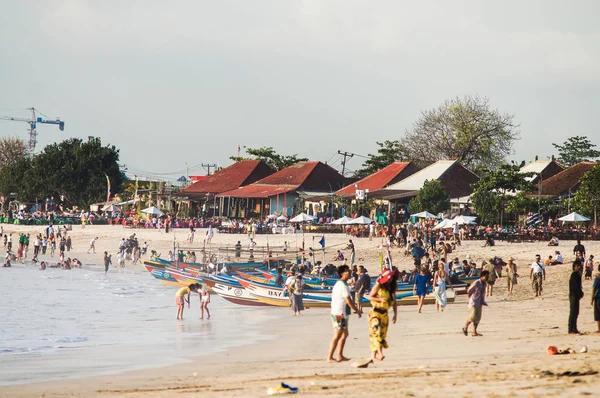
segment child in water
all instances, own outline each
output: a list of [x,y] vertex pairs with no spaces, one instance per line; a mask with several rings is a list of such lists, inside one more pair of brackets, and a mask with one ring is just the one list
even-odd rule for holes
[[[183,287],[178,290],[175,297],[175,300],[178,307],[177,316],[177,320],[183,320],[183,314],[185,302],[187,302],[189,309],[190,307],[190,296],[191,292],[197,292],[197,290],[200,285],[198,284],[191,284],[187,287]],[[187,295],[187,298],[184,297]]]

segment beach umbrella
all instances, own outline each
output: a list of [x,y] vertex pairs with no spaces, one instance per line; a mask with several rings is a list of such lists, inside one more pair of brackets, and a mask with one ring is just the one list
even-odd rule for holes
[[569,214],[558,219],[559,221],[568,222],[583,222],[590,221],[590,219],[586,217],[575,212],[573,212]]
[[288,221],[293,222],[307,222],[314,221],[314,217],[311,216],[305,213],[301,213]]
[[102,207],[101,211],[112,212],[120,212],[120,207],[116,205],[111,203],[112,204],[108,204]]
[[267,219],[275,219],[277,216],[275,214],[271,214],[267,216]]
[[410,215],[413,217],[422,218],[432,219],[433,218],[437,219],[439,217],[435,215],[426,211],[424,211],[419,213],[414,214]]
[[360,216],[350,221],[350,224],[359,224],[364,225],[371,224],[374,220],[364,216]]
[[278,219],[276,220],[281,221],[286,221],[288,218],[286,216],[282,215],[276,218]]
[[433,228],[434,229],[441,229],[452,228],[454,223],[454,220],[446,219],[444,219]]
[[140,211],[143,213],[154,215],[163,215],[164,213],[155,207],[153,206],[150,207],[142,210]]
[[460,215],[458,216],[457,216],[452,220],[460,225],[469,224],[473,224],[477,223],[475,221],[477,217],[472,216],[468,216]]
[[330,224],[337,225],[347,225],[351,223],[352,219],[346,216],[344,216],[334,221]]

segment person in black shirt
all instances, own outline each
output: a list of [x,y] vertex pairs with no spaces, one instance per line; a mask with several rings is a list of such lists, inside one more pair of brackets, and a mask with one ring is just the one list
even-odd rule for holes
[[580,301],[584,294],[582,290],[581,271],[581,262],[577,260],[573,262],[573,270],[569,282],[569,293],[570,311],[568,323],[568,334],[580,334],[577,328],[577,320],[579,313],[580,305]]
[[355,302],[360,313],[362,310],[362,300],[365,294],[370,290],[371,286],[370,276],[367,274],[367,270],[363,266],[359,266],[357,271],[359,271],[355,286]]
[[580,252],[584,259],[586,256],[585,247],[581,244],[581,240],[579,238],[573,250],[573,254],[576,255],[578,251],[579,252]]
[[277,274],[275,280],[275,284],[280,287],[283,286],[283,279],[282,272],[282,268],[278,268],[277,270]]

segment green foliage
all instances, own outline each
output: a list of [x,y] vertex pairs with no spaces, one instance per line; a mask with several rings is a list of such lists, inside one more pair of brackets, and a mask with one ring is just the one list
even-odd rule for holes
[[258,159],[263,161],[276,171],[280,170],[302,161],[308,161],[308,158],[298,158],[297,154],[286,156],[278,154],[273,147],[251,148],[244,147],[245,152],[252,158],[235,156],[230,157],[230,159],[237,162],[239,161],[251,159]]
[[106,196],[106,174],[110,178],[112,195],[121,192],[124,178],[118,166],[119,152],[114,146],[102,146],[100,138],[89,137],[88,141],[72,138],[59,143],[49,145],[39,154],[35,156],[29,161],[18,163],[19,170],[25,172],[13,178],[18,184],[15,190],[18,194],[18,199],[27,202],[32,202],[39,199],[54,197],[56,202],[60,202],[60,197],[66,206],[86,206],[94,202],[103,200]]
[[411,214],[417,213],[423,211],[428,211],[434,214],[444,212],[450,208],[450,201],[441,182],[437,180],[432,180],[430,181],[426,181],[415,197],[409,201],[408,209]]
[[354,177],[355,178],[361,179],[386,167],[396,161],[401,161],[408,158],[408,150],[397,140],[391,141],[387,140],[383,142],[375,142],[379,146],[377,154],[368,154],[369,158],[365,160],[361,169],[355,172]]
[[513,144],[519,137],[518,126],[513,121],[513,115],[503,114],[491,108],[488,99],[477,96],[467,96],[446,101],[436,109],[423,111],[420,119],[415,122],[412,131],[407,131],[401,142],[410,151],[410,158],[422,166],[430,164],[442,159],[456,159],[468,168],[479,173],[482,169],[494,169],[504,162],[506,156],[512,153]]
[[573,199],[573,209],[581,214],[591,218],[595,216],[600,205],[600,162],[598,164],[588,171],[580,180],[580,185]]
[[586,136],[575,136],[569,138],[561,145],[553,143],[552,145],[558,150],[559,154],[558,161],[567,166],[571,166],[578,163],[595,159],[600,157],[600,151],[593,149],[597,146],[590,141]]
[[[472,203],[477,213],[483,221],[492,222],[502,221],[502,213],[506,210],[512,213],[520,214],[526,208],[532,208],[533,204],[525,195],[526,192],[532,192],[536,187],[529,181],[528,177],[532,177],[535,173],[521,173],[518,165],[501,164],[496,170],[487,170],[481,179],[473,185],[474,191],[472,197]],[[510,209],[506,208],[510,204]]]

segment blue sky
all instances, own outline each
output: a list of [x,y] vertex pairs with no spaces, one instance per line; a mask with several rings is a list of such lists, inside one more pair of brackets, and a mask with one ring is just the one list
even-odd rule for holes
[[[122,162],[135,174],[179,172],[191,167],[191,174],[203,174],[200,163],[230,164],[228,157],[235,154],[238,145],[256,147],[271,145],[281,152],[339,164],[338,149],[365,155],[376,150],[375,141],[399,139],[425,109],[436,107],[447,98],[471,94],[487,95],[494,107],[514,115],[523,136],[515,145],[514,160],[532,160],[535,155],[545,158],[554,152],[551,142],[562,142],[572,135],[586,135],[600,145],[600,67],[600,2],[594,1],[379,1],[145,1],[26,0],[4,2],[0,22],[0,87],[0,115],[27,116],[19,110],[33,105],[50,117],[59,116],[67,123],[64,133],[51,125],[39,127],[39,147],[69,137],[97,136],[121,149]],[[0,135],[27,138],[25,123],[0,122]],[[350,171],[360,167],[361,159],[356,157],[347,164]]]

